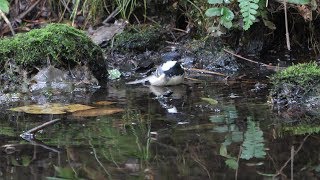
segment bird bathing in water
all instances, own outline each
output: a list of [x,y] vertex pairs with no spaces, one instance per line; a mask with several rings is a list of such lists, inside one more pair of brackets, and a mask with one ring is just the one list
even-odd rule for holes
[[148,85],[159,86],[166,86],[177,85],[182,84],[184,80],[185,72],[183,68],[179,62],[175,61],[167,61],[158,67],[154,73],[147,77],[142,79],[133,81],[126,83],[127,84],[138,84],[140,83]]

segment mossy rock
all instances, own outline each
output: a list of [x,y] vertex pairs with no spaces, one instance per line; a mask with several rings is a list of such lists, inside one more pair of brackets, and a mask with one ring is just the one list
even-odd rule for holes
[[275,74],[271,78],[271,82],[273,85],[271,92],[271,97],[273,102],[279,104],[283,105],[287,105],[293,103],[303,103],[311,97],[320,95],[319,86],[320,88],[320,67],[316,62],[307,63],[299,64],[291,66],[286,69]]
[[[57,67],[71,68],[78,64],[88,64],[91,70],[97,78],[101,78],[107,75],[106,68],[106,64],[104,61],[101,48],[93,43],[87,35],[82,31],[64,24],[50,24],[45,27],[40,29],[35,29],[28,32],[19,34],[13,37],[7,38],[0,40],[0,62],[1,68],[9,60],[14,60],[16,64],[28,70],[36,66],[36,67],[47,66],[47,60],[49,59],[52,64]],[[0,69],[2,71],[5,69]]]
[[143,52],[147,50],[156,50],[160,47],[163,40],[162,36],[164,34],[159,27],[151,26],[144,26],[140,25],[142,26],[131,26],[131,27],[120,34],[115,36],[114,42],[113,44],[113,48],[121,52],[125,52],[129,51],[136,52]]
[[301,124],[303,125],[293,126],[286,126],[282,128],[284,132],[286,132],[290,133],[294,135],[298,135],[313,134],[318,134],[320,131],[320,127],[319,125],[311,124]]

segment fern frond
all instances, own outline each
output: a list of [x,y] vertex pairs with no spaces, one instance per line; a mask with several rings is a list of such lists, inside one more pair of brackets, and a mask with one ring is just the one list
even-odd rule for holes
[[257,13],[257,11],[259,7],[258,2],[259,4],[259,0],[238,0],[241,14],[242,14],[244,24],[243,27],[244,30],[248,30],[256,19]]
[[263,133],[256,122],[252,121],[250,117],[248,117],[248,128],[246,132],[245,131],[243,146],[242,144],[243,150],[241,154],[241,158],[244,159],[248,160],[254,157],[257,158],[264,158],[266,154],[265,150],[264,145]]

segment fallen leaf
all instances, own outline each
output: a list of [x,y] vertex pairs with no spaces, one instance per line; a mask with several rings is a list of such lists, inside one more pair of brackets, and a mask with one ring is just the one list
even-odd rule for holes
[[123,109],[119,108],[111,108],[113,109],[107,108],[99,108],[95,109],[91,109],[82,111],[78,111],[71,114],[74,116],[77,117],[93,117],[98,116],[109,115],[124,111]]
[[67,112],[74,112],[79,111],[86,110],[94,108],[95,107],[79,104],[71,104],[66,106],[65,107]]
[[99,102],[95,102],[92,104],[99,105],[110,105],[115,103],[116,102],[106,101],[97,101]]
[[9,109],[9,110],[19,112],[23,112],[31,114],[63,114],[67,112],[73,112],[81,110],[85,110],[94,108],[95,107],[79,104],[74,104],[66,105],[58,103],[46,103],[48,104],[43,104],[41,105],[37,104],[25,106],[18,107]]
[[202,100],[207,102],[212,105],[214,105],[218,104],[218,101],[214,99],[210,98],[201,98]]
[[108,70],[109,76],[108,78],[112,80],[113,80],[117,79],[121,77],[121,72],[117,69],[111,69],[113,70]]

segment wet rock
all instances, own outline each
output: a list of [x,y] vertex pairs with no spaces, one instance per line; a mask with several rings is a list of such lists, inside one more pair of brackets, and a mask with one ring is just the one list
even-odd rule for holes
[[159,48],[163,42],[164,42],[165,38],[160,38],[164,35],[163,34],[160,28],[153,26],[133,26],[128,30],[116,36],[115,39],[113,49],[114,49],[121,52],[131,51],[140,52],[144,52],[147,50],[155,50]]
[[43,83],[61,82],[65,82],[66,80],[66,73],[59,69],[54,67],[54,66],[51,65],[47,67],[39,70],[39,71],[36,75],[31,78],[31,81],[34,81],[38,83],[42,82]]
[[317,105],[320,105],[319,101],[320,91],[320,86],[319,82],[320,74],[320,67],[315,63],[306,63],[304,64],[299,64],[291,66],[286,69],[275,74],[271,78],[271,82],[273,86],[270,92],[271,102],[279,109],[287,109],[293,107],[317,107]]
[[113,24],[107,24],[96,29],[97,30],[92,30],[88,32],[89,34],[89,36],[93,42],[100,46],[107,43],[109,41],[117,34],[120,34],[124,29],[128,22],[124,21],[117,21]]
[[87,66],[77,66],[74,68],[68,71],[64,70],[61,70],[51,65],[49,66],[39,70],[39,72],[31,78],[29,88],[31,92],[32,92],[40,90],[44,90],[48,88],[50,89],[62,91],[67,92],[73,91],[75,88],[84,87],[96,87],[99,85],[98,80],[94,77],[92,73]]
[[181,54],[175,51],[168,51],[170,52],[166,52],[162,54],[161,53],[161,57],[162,61],[171,61],[169,60],[174,61],[179,60],[181,58]]
[[36,65],[36,67],[43,67],[49,64],[43,59],[48,59],[55,67],[67,69],[72,68],[80,64],[82,65],[87,64],[97,78],[102,79],[108,75],[106,70],[107,65],[103,58],[102,50],[98,45],[94,44],[88,36],[80,30],[64,24],[50,24],[45,27],[40,29],[34,29],[26,33],[22,33],[10,38],[5,38],[0,40],[0,66],[4,66],[8,61],[13,60],[17,66],[26,71],[32,71]]
[[200,64],[202,64],[203,68],[208,70],[220,72],[227,74],[231,74],[235,73],[240,69],[239,64],[238,64],[233,56],[224,52],[218,52],[214,53],[212,52],[208,52],[204,51],[204,52],[199,54],[198,56]]
[[256,23],[251,27],[249,31],[245,32],[241,38],[240,37],[239,43],[240,51],[245,54],[254,55],[260,54],[263,50],[263,49],[271,44],[272,38],[266,38],[268,31],[271,31],[261,23]]

